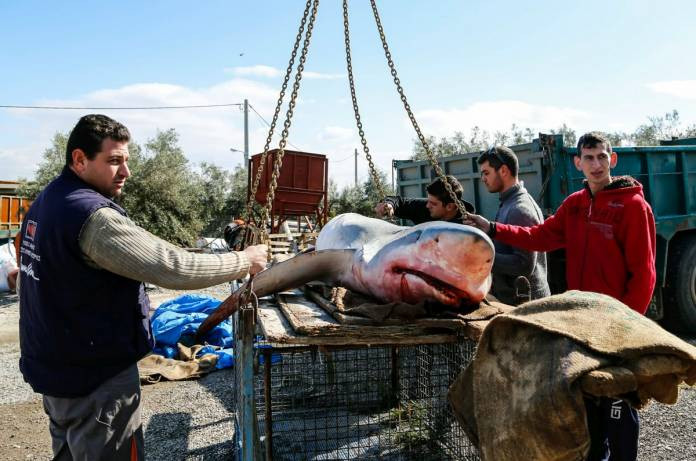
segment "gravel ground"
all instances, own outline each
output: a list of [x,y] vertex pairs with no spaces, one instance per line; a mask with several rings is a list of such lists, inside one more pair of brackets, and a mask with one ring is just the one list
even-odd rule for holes
[[[233,452],[233,370],[224,370],[212,373],[200,379],[180,382],[163,382],[143,387],[143,416],[148,460],[207,460],[230,459]],[[17,329],[18,309],[16,296],[0,294],[0,421],[4,422],[0,436],[0,458],[8,460],[51,459],[50,440],[47,429],[48,421],[42,409],[40,399],[22,379],[18,369],[19,350]],[[679,402],[672,406],[653,404],[641,411],[640,460],[696,460],[696,388],[683,387],[680,392]],[[156,289],[149,292],[154,305],[185,292]],[[229,292],[229,286],[225,284],[196,292],[224,299]],[[696,337],[683,338],[696,346]]]

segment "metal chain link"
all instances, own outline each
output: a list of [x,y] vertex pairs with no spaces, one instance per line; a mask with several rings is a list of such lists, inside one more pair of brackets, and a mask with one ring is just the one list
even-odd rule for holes
[[346,55],[346,62],[351,95],[355,118],[362,146],[368,162],[372,179],[378,192],[380,201],[383,201],[386,195],[381,183],[371,156],[363,128],[359,111],[357,100],[353,74],[350,44],[350,38],[347,0],[343,0],[344,36]]
[[[305,27],[312,2],[312,0],[307,0],[299,29],[296,37],[279,96],[273,117],[263,151],[258,169],[249,195],[245,212],[245,219],[250,219],[252,207],[255,197],[265,165],[268,153],[282,104],[286,93],[287,87],[297,54],[297,52]],[[265,223],[261,223],[261,227],[265,227]]]
[[443,183],[450,196],[453,200],[464,219],[468,214],[463,205],[454,192],[443,171],[432,152],[424,136],[421,131],[405,95],[399,79],[387,44],[386,39],[377,8],[375,0],[370,0],[377,27],[390,71],[404,107],[412,124],[433,168]]
[[[311,15],[307,25],[306,35],[304,40],[300,58],[296,72],[295,79],[286,114],[286,118],[284,122],[284,128],[282,132],[278,151],[275,157],[274,168],[267,196],[267,203],[263,215],[263,223],[265,224],[270,214],[277,184],[277,180],[279,176],[288,136],[297,96],[311,38],[313,28],[319,3],[319,0],[314,0],[313,2]],[[264,233],[266,228],[264,224]]]

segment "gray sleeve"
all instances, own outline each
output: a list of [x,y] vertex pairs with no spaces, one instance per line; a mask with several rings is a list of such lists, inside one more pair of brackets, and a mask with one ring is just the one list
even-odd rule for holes
[[223,254],[194,254],[177,247],[157,237],[138,226],[128,218],[105,206],[90,216],[83,226],[79,239],[79,244],[87,262],[122,276],[136,280],[152,283],[165,288],[176,289],[197,289],[244,277],[248,272],[249,262],[244,252],[234,252]]
[[[496,274],[519,276],[518,275],[528,276],[534,271],[536,263],[536,252],[527,251],[513,246],[513,253],[507,254],[496,253],[492,272]],[[526,227],[530,227],[540,223],[540,221],[534,209],[531,209],[523,205],[510,210],[506,224],[512,224]]]

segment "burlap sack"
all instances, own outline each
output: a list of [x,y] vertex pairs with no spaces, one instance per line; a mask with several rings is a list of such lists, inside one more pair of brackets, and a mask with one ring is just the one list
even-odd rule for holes
[[639,408],[652,399],[665,403],[675,403],[680,382],[696,384],[696,348],[664,330],[657,324],[610,297],[593,293],[571,291],[566,293],[526,303],[508,313],[495,317],[484,330],[474,360],[452,385],[448,397],[458,419],[473,442],[478,446],[483,460],[544,460],[573,461],[586,459],[589,444],[583,394],[624,398]]
[[141,382],[146,383],[155,383],[160,381],[162,377],[168,380],[178,380],[196,378],[214,370],[219,356],[212,354],[204,354],[203,356],[196,358],[196,353],[204,346],[198,345],[189,348],[179,343],[178,346],[180,360],[166,358],[160,355],[152,354],[145,357],[138,362],[138,368]]

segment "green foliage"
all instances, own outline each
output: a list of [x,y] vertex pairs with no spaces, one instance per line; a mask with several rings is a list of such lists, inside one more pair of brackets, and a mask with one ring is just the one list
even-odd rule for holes
[[[187,246],[192,245],[198,235],[219,236],[224,226],[233,219],[244,215],[247,196],[247,169],[239,166],[231,173],[211,164],[203,163],[198,173],[194,171],[178,144],[178,136],[174,128],[159,133],[142,148],[134,142],[129,143],[131,176],[126,182],[121,202],[133,220],[152,233],[171,242]],[[536,134],[529,128],[521,128],[514,124],[507,130],[490,134],[476,126],[467,134],[456,132],[452,137],[428,137],[427,142],[437,157],[442,157],[483,150],[493,145],[512,145],[530,143]],[[641,125],[632,133],[619,132],[607,133],[613,145],[657,145],[661,139],[696,137],[696,124],[682,129],[678,111],[674,110],[662,116],[648,117],[648,123]],[[370,216],[374,215],[374,207],[380,200],[378,190],[371,178],[360,185],[346,187],[339,191],[334,181],[329,183],[329,216],[347,212],[355,212]],[[23,180],[19,194],[33,199],[63,169],[68,134],[56,133],[45,151],[32,181]],[[553,134],[563,134],[565,146],[574,146],[577,139],[576,132],[564,123],[556,129],[549,130]],[[387,195],[394,194],[385,172],[378,170],[379,180]],[[423,147],[418,141],[414,143],[412,159],[428,159]],[[254,208],[257,217],[261,207],[255,203]]]
[[[438,140],[432,136],[426,137],[426,142],[432,153],[437,157],[446,157],[462,153],[480,151],[488,148],[491,144],[489,134],[478,127],[474,127],[468,137],[461,132],[457,132],[451,137],[443,137]],[[418,139],[414,140],[413,154],[410,160],[428,160],[425,148]]]
[[[369,216],[374,216],[374,209],[377,203],[381,200],[378,189],[371,177],[361,185],[344,187],[339,193],[335,184],[331,183],[329,189],[329,200],[330,204],[329,213],[330,217],[349,212],[353,212]],[[394,194],[385,172],[378,169],[378,175],[379,181],[386,195]]]
[[[238,167],[232,174],[215,165],[203,163],[198,173],[194,171],[178,144],[178,136],[174,128],[159,133],[145,144],[144,149],[134,142],[129,143],[129,168],[132,176],[125,183],[123,196],[119,200],[134,221],[150,232],[166,240],[180,245],[191,246],[199,235],[220,236],[223,228],[233,217],[240,216],[245,208],[247,176],[246,169]],[[33,181],[23,181],[19,194],[33,199],[49,182],[59,175],[64,165],[68,134],[56,133],[49,147],[44,152]]]
[[226,224],[230,222],[231,218],[229,207],[228,198],[230,195],[232,183],[232,174],[221,168],[215,165],[206,163],[201,163],[200,182],[201,186],[198,201],[200,208],[200,218],[204,225],[202,230],[202,234],[208,236],[213,236],[222,235],[222,230]]
[[33,200],[47,184],[59,175],[65,163],[65,153],[68,139],[68,135],[63,133],[56,132],[52,140],[52,145],[43,152],[42,159],[36,171],[33,181],[29,181],[24,179],[20,180],[21,184],[18,190],[18,195],[25,196]]
[[649,123],[641,125],[638,127],[631,137],[633,144],[639,146],[658,145],[660,140],[670,139],[682,136],[678,128],[680,124],[679,115],[677,109],[667,113],[663,116],[656,116],[648,117]]
[[[497,131],[492,136],[486,131],[475,125],[467,135],[459,131],[454,133],[453,137],[443,137],[438,140],[432,136],[426,137],[426,141],[432,152],[437,158],[451,156],[464,153],[483,151],[495,145],[511,145],[522,144],[532,142],[535,136],[534,132],[529,128],[521,128],[514,124],[508,131]],[[414,140],[413,153],[410,160],[427,160],[428,158],[425,149],[418,139]],[[564,125],[558,130],[567,130],[573,132]]]
[[568,127],[564,122],[562,126],[557,129],[550,130],[550,134],[559,134],[563,135],[563,143],[565,147],[575,147],[577,144],[577,139],[576,132],[572,129]]
[[122,199],[123,206],[135,222],[150,232],[168,241],[187,246],[192,246],[204,226],[201,214],[202,207],[200,201],[204,194],[203,181],[189,167],[187,160],[178,144],[178,136],[173,128],[163,132],[158,131],[155,137],[145,144],[145,153],[131,154],[131,176],[126,182]]
[[[481,151],[493,145],[503,145],[508,146],[529,143],[536,137],[535,132],[528,128],[521,128],[513,124],[509,130],[495,132],[492,137],[485,131],[474,125],[467,137],[461,132],[455,132],[453,136],[437,139],[432,136],[426,138],[429,146],[437,157],[446,157],[458,154]],[[696,137],[696,123],[682,129],[678,110],[673,110],[661,116],[648,116],[648,123],[642,124],[632,132],[601,132],[610,139],[613,146],[649,146],[658,145],[661,140],[680,138]],[[577,133],[564,122],[558,128],[547,130],[551,134],[563,134],[565,147],[575,147],[577,142]],[[419,140],[414,140],[413,153],[410,160],[426,160],[427,156],[424,149]]]
[[659,145],[661,140],[667,140],[694,137],[696,137],[696,125],[691,125],[682,129],[680,117],[677,110],[673,110],[661,116],[651,116],[647,117],[648,123],[642,124],[635,129],[632,133],[618,131],[604,134],[608,136],[613,146],[650,146]]

